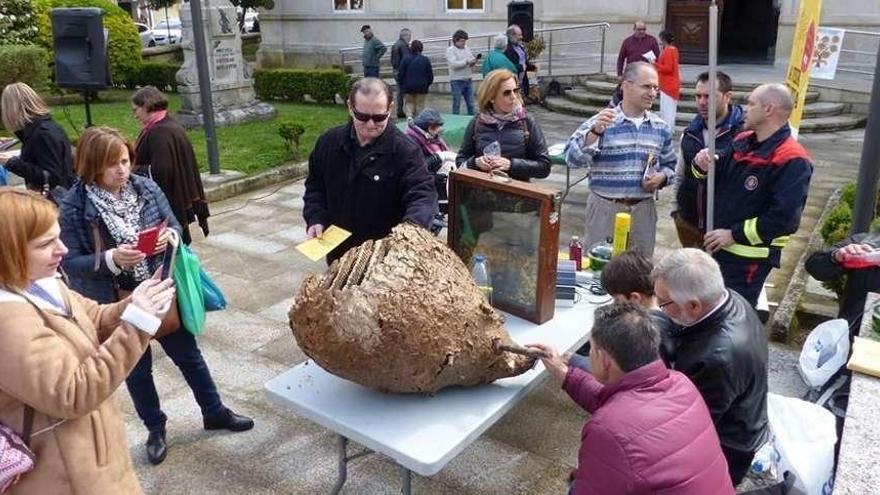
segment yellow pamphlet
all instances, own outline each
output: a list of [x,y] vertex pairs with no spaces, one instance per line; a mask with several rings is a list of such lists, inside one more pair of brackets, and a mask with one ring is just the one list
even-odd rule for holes
[[880,377],[880,341],[873,340],[859,337],[855,337],[852,355],[847,366],[851,370],[857,371],[866,374]]
[[296,246],[296,249],[313,261],[317,261],[324,257],[331,251],[337,247],[349,237],[352,233],[336,226],[332,225],[325,230],[321,236],[310,239]]

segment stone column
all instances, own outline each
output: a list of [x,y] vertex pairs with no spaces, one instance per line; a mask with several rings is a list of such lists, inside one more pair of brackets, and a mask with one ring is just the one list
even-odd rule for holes
[[[235,7],[227,0],[202,0],[204,29],[207,50],[212,99],[215,116],[215,123],[219,126],[270,118],[276,115],[275,108],[256,99],[249,67],[241,53],[241,40],[236,19]],[[180,11],[182,28],[184,63],[176,75],[179,86],[178,90],[181,96],[181,109],[178,116],[182,124],[188,128],[201,126],[203,121],[195,56],[193,25],[190,3],[181,4]]]

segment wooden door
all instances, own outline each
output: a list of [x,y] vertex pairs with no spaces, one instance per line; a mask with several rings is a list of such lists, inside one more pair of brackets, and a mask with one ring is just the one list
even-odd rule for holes
[[[708,64],[709,34],[709,10],[710,2],[705,0],[667,0],[666,7],[666,28],[674,34],[680,54],[680,62],[684,64]],[[718,0],[719,18],[719,29],[721,24],[720,15],[723,7],[722,1]]]

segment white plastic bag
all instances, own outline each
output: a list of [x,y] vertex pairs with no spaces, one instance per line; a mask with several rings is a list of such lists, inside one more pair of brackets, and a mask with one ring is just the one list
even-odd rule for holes
[[846,363],[850,351],[849,330],[847,321],[843,319],[835,319],[820,324],[809,334],[803,346],[799,359],[798,369],[806,384],[812,388],[822,387],[828,380],[835,373]]
[[768,417],[773,438],[773,444],[778,456],[777,462],[779,473],[790,472],[796,474],[795,493],[804,493],[808,495],[818,495],[831,494],[833,486],[834,448],[837,438],[834,415],[822,407],[803,400],[768,393]]

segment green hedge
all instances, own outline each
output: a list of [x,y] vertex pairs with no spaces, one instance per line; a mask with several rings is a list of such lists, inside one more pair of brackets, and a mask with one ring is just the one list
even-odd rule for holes
[[8,84],[15,82],[23,82],[39,91],[46,88],[50,80],[49,61],[48,53],[44,48],[33,45],[0,45],[0,90]]
[[96,7],[104,10],[103,27],[109,31],[109,52],[111,75],[114,85],[123,85],[138,72],[142,62],[141,55],[142,45],[136,28],[129,14],[110,0],[35,0],[34,4],[39,32],[37,42],[53,53],[50,11],[52,8],[87,7]]
[[319,102],[333,102],[335,94],[346,95],[352,83],[350,77],[338,70],[275,69],[255,70],[254,79],[254,86],[258,98],[265,100],[284,100],[302,102],[307,95]]
[[137,71],[131,74],[127,80],[121,83],[127,88],[131,89],[144,86],[151,85],[162,91],[176,92],[178,85],[176,78],[176,73],[180,68],[180,64],[163,62],[144,62]]

